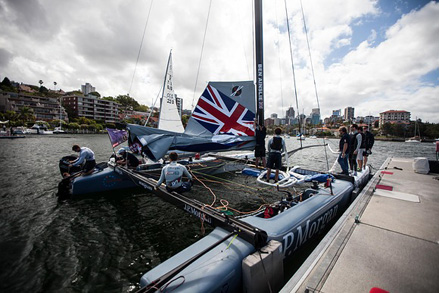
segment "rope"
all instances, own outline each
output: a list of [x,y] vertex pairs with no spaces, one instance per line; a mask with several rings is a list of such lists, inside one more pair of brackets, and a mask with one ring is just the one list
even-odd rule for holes
[[[290,54],[291,62],[293,77],[294,88],[294,92],[296,103],[297,112],[299,119],[298,118],[299,126],[299,131],[301,131],[301,123],[299,107],[297,92],[296,80],[295,75],[294,62],[292,49],[291,36],[289,21],[288,14],[287,5],[286,0],[284,0],[286,17],[287,27],[288,33],[288,37],[290,48]],[[300,144],[302,148],[302,140],[300,140]]]
[[191,111],[193,111],[194,107],[194,102],[196,91],[201,64],[204,48],[205,41],[208,24],[210,13],[211,8],[212,0],[210,0],[209,5],[208,11],[205,28],[203,39],[201,52],[198,66],[195,84],[194,89],[193,97],[192,102],[192,107]]
[[150,14],[152,6],[154,0],[151,0],[151,4],[149,10],[146,22],[145,24],[143,33],[142,38],[140,45],[134,70],[130,86],[128,93],[128,97],[130,95],[136,71],[142,48],[145,34],[147,26],[149,19]]

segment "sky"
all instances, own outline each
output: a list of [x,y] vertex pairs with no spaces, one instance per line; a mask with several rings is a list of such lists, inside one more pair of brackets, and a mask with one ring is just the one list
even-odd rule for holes
[[[175,93],[184,100],[184,109],[191,109],[209,81],[253,80],[253,0],[78,0],[70,1],[48,0],[0,0],[0,79],[7,77],[13,81],[36,85],[42,79],[46,88],[59,89],[66,91],[77,90],[88,81],[103,96],[115,96],[128,94],[142,104],[152,106],[160,92],[170,49],[172,53]],[[374,115],[389,110],[410,110],[412,119],[419,118],[426,122],[439,123],[439,3],[435,1],[395,0],[301,0],[264,0],[263,5],[264,37],[265,117],[275,113],[282,117],[291,105],[297,111],[295,92],[297,96],[299,112],[309,115],[312,109],[320,107],[322,118],[330,116],[333,110],[355,107],[355,116]],[[290,28],[291,47],[289,43],[286,15],[287,11]]]

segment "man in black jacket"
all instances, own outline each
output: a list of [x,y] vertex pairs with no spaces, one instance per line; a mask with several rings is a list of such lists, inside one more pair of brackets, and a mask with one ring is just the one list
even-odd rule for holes
[[366,167],[368,159],[368,156],[373,153],[372,152],[371,150],[374,144],[374,135],[369,131],[368,126],[364,126],[364,131],[366,143],[365,142],[366,146],[364,156],[364,168]]

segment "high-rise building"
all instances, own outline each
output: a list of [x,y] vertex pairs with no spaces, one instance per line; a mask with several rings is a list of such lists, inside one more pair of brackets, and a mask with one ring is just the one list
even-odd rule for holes
[[342,116],[341,115],[341,109],[337,109],[339,110],[333,110],[333,114],[332,115],[336,117]]
[[288,118],[294,118],[295,116],[295,111],[293,107],[289,107],[287,111],[286,112],[286,116],[285,116],[287,119],[288,121]]
[[315,125],[319,124],[320,122],[320,109],[318,108],[313,108],[310,114],[310,124]]
[[87,83],[85,85],[81,85],[81,91],[84,95],[88,95],[89,93],[94,92],[96,91],[95,88],[95,86],[94,88],[91,84]]
[[348,107],[344,109],[344,120],[347,121],[353,121],[354,117],[354,108],[352,107]]
[[178,97],[177,94],[175,94],[176,104],[178,112],[180,116],[180,118],[182,117],[183,99]]

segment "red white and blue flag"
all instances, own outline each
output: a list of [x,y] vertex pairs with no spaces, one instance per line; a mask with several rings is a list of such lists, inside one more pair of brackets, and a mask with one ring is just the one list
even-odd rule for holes
[[128,131],[115,129],[107,128],[106,129],[109,135],[110,140],[112,144],[113,149],[114,148],[119,145],[128,140],[128,133],[126,132]]
[[192,118],[193,118],[208,130],[215,135],[220,134],[230,134],[242,136],[254,136],[254,130],[253,125],[255,117],[255,114],[245,107],[219,91],[210,85],[208,85],[200,99],[192,114]]

